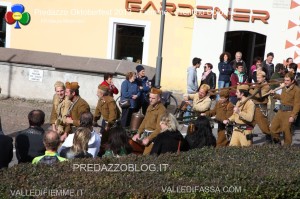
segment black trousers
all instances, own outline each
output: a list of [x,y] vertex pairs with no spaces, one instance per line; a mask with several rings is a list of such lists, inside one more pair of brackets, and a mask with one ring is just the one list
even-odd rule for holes
[[137,112],[137,109],[133,108],[125,108],[127,109],[122,108],[122,110],[121,123],[122,127],[128,127],[130,126],[131,118],[133,113]]

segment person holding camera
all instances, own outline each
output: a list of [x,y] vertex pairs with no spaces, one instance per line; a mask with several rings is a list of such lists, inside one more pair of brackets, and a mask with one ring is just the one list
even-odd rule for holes
[[238,101],[233,111],[233,115],[228,118],[229,119],[222,121],[225,125],[229,123],[230,122],[235,122],[232,137],[229,146],[251,146],[252,144],[252,133],[253,127],[251,124],[254,118],[255,109],[255,105],[252,100],[246,98],[249,96],[249,86],[247,85],[238,85],[236,93],[238,100]]

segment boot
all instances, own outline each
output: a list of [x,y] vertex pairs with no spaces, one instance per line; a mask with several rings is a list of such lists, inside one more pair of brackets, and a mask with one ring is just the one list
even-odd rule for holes
[[265,139],[265,141],[266,139],[265,144],[273,144],[272,137],[271,135],[267,134],[266,134]]
[[281,140],[279,139],[273,139],[273,143],[276,145],[282,146],[281,145]]

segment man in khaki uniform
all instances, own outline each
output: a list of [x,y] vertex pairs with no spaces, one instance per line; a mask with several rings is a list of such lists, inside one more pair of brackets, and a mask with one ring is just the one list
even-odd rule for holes
[[277,99],[281,101],[280,108],[275,116],[272,121],[270,129],[275,143],[280,143],[280,132],[284,132],[284,145],[289,147],[292,143],[292,138],[291,127],[292,123],[296,120],[298,113],[300,109],[300,88],[296,85],[295,84],[295,79],[294,81],[295,76],[294,74],[289,72],[285,75],[284,79],[284,83],[283,83],[285,87],[282,90],[282,91],[281,95],[277,94],[272,90],[271,92],[273,96],[274,99]]
[[52,125],[52,130],[58,132],[58,133],[60,136],[61,141],[62,141],[66,138],[67,134],[65,131],[65,123],[66,115],[71,103],[65,96],[65,86],[63,82],[59,81],[58,81],[54,84],[55,92],[55,93],[53,97],[53,105],[50,118],[50,122]]
[[268,143],[272,143],[272,139],[271,134],[269,127],[268,117],[268,110],[267,106],[268,100],[268,95],[264,97],[263,96],[270,91],[270,87],[266,81],[266,76],[265,72],[261,71],[257,73],[257,84],[258,82],[257,88],[250,89],[249,92],[252,95],[260,89],[258,93],[256,95],[251,98],[255,105],[255,112],[254,119],[252,123],[253,128],[256,124],[257,124],[263,133],[266,134],[266,142]]
[[78,82],[66,82],[66,89],[65,94],[70,101],[71,101],[71,105],[69,108],[67,115],[66,122],[69,125],[66,127],[66,131],[68,134],[71,133],[71,126],[76,126],[77,128],[80,124],[80,117],[82,113],[86,112],[90,112],[90,108],[88,104],[85,100],[80,97],[79,92],[79,87]]
[[[206,84],[202,84],[200,87],[199,92],[195,94],[189,94],[184,96],[184,101],[185,99],[186,103],[192,106],[192,110],[195,112],[200,113],[202,113],[209,110],[211,105],[211,100],[208,94],[208,90],[210,89],[210,86]],[[193,100],[193,102],[192,104],[187,100]]]
[[249,92],[249,86],[247,85],[238,85],[236,93],[237,97],[239,100],[234,108],[234,112],[232,116],[228,119],[223,121],[224,124],[228,124],[230,122],[235,122],[236,124],[234,127],[232,137],[229,146],[248,146],[252,145],[252,138],[250,137],[252,133],[253,127],[251,123],[254,119],[255,105],[251,100],[246,101],[247,96],[248,98]]
[[145,147],[144,153],[142,154],[146,155],[150,154],[153,144],[152,142],[155,137],[161,132],[160,123],[160,119],[162,115],[166,112],[166,108],[164,106],[161,102],[161,95],[162,91],[160,89],[152,88],[150,92],[150,94],[149,98],[150,104],[147,109],[145,117],[138,130],[138,133],[131,138],[135,141],[140,138],[142,134],[146,136],[145,137],[142,141],[142,142]]
[[219,94],[220,98],[213,109],[201,114],[203,116],[208,116],[210,117],[215,116],[216,120],[221,122],[218,122],[218,133],[216,147],[223,147],[228,145],[230,143],[229,142],[226,137],[225,130],[225,125],[222,123],[221,123],[222,121],[227,119],[228,118],[233,114],[233,110],[234,106],[230,101],[229,103],[229,89],[221,89],[220,93]]
[[[113,126],[116,121],[119,117],[119,113],[118,108],[114,99],[110,94],[109,89],[109,87],[101,85],[99,85],[98,88],[97,95],[99,99],[95,110],[94,119],[95,124],[100,118],[102,114],[103,119],[102,122],[102,127],[105,128],[101,130],[102,134],[105,132],[108,132],[109,128]],[[103,134],[102,136],[102,140],[103,142],[107,141],[108,137],[108,135],[104,136]]]

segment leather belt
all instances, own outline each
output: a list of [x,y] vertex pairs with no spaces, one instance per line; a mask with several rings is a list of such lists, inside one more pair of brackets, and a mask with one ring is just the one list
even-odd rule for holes
[[282,111],[292,111],[293,110],[293,106],[280,104],[279,109]]

